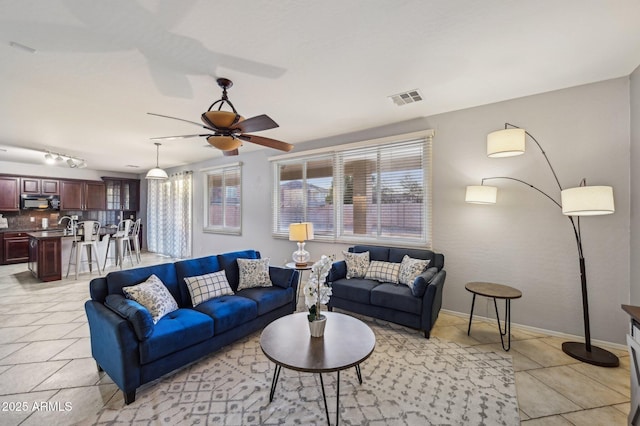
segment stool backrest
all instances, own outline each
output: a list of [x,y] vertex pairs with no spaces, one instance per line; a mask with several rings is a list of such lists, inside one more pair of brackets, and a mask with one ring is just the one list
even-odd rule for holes
[[130,219],[124,219],[119,222],[117,231],[114,237],[124,237],[129,235],[133,221]]
[[133,227],[131,232],[131,236],[137,237],[139,233],[141,224],[141,219],[139,218],[134,222]]
[[83,241],[98,241],[99,239],[100,223],[96,221],[86,220],[88,221],[78,222],[78,226],[82,231]]

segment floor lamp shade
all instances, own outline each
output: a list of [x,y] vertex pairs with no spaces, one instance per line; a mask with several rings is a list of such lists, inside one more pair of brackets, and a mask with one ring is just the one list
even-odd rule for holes
[[489,186],[481,185],[483,186],[467,186],[466,191],[465,202],[469,203],[480,204],[495,204],[497,199],[497,187]]
[[509,157],[523,154],[525,151],[525,140],[526,134],[524,129],[516,128],[509,128],[489,133],[487,137],[487,156],[496,158],[497,157]]
[[615,210],[614,206],[613,189],[609,186],[580,186],[567,189],[561,191],[561,201],[563,214],[570,216],[586,216],[612,214]]
[[308,222],[302,223],[293,223],[289,225],[289,241],[297,241],[298,249],[292,253],[292,260],[295,262],[296,266],[306,266],[310,259],[310,253],[304,249],[305,241],[312,240],[314,236],[313,224]]

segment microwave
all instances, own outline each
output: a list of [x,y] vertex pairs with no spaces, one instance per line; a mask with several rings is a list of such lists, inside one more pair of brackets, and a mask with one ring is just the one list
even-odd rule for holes
[[24,210],[60,210],[60,202],[59,195],[41,195],[25,194],[21,194],[20,203],[20,208]]

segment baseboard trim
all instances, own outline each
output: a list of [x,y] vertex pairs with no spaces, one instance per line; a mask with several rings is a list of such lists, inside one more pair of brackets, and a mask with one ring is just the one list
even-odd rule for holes
[[[549,330],[520,324],[512,322],[512,327],[536,333],[546,334],[552,336],[562,338],[573,341],[584,341],[584,336],[573,335],[552,330]],[[622,350],[626,351],[628,349],[626,345],[599,340],[591,339],[592,344],[599,346],[605,346],[612,349]],[[441,311],[456,316],[468,319],[470,315],[467,313],[463,313],[446,309],[441,309]],[[474,321],[477,320],[495,323],[496,319],[482,316],[474,312]]]

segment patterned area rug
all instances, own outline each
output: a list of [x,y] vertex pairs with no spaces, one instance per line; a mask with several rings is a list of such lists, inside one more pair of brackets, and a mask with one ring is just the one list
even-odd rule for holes
[[[513,367],[511,357],[503,353],[485,352],[434,338],[425,339],[421,333],[381,321],[362,318],[373,330],[377,339],[374,353],[361,365],[363,384],[358,383],[355,368],[341,372],[340,389],[340,425],[519,425],[519,416]],[[95,418],[86,420],[93,424],[133,424],[272,425],[323,425],[327,423],[318,375],[282,369],[273,402],[269,403],[269,393],[274,366],[260,350],[258,332],[172,374],[139,389],[136,401],[125,407],[121,398],[102,409]],[[335,423],[336,373],[323,374],[331,423]]]

